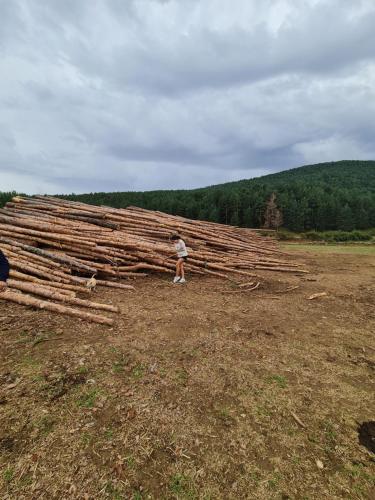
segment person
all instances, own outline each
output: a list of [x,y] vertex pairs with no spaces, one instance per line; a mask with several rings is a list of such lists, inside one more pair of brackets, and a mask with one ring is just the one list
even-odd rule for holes
[[186,283],[185,275],[184,264],[188,259],[188,254],[185,242],[179,234],[173,234],[170,239],[174,242],[176,253],[177,251],[176,275],[174,278],[173,283],[177,284],[181,284]]
[[9,263],[7,259],[1,250],[0,251],[0,293],[5,291],[7,287],[7,281],[9,277]]

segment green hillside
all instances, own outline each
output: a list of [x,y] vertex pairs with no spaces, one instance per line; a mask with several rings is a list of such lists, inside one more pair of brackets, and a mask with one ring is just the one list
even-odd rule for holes
[[276,203],[283,216],[283,226],[293,231],[318,230],[340,230],[364,229],[375,226],[375,161],[341,161],[305,166],[258,178],[228,183],[199,189],[139,192],[96,193],[62,196],[67,199],[78,200],[95,205],[100,204],[116,207],[124,207],[131,205],[162,211],[183,216],[249,227],[263,227],[267,201],[274,191],[277,196]]

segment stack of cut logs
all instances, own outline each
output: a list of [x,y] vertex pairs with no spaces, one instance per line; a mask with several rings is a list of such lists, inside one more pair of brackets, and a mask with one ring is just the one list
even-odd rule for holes
[[77,298],[76,293],[89,293],[91,284],[126,289],[134,287],[118,282],[123,278],[146,276],[150,271],[173,274],[175,265],[169,257],[174,250],[169,239],[172,233],[180,232],[190,250],[188,269],[190,273],[228,278],[233,275],[254,276],[253,271],[257,269],[275,271],[306,272],[297,265],[285,260],[285,255],[277,249],[273,241],[262,237],[255,231],[201,221],[195,221],[158,212],[132,207],[121,209],[94,206],[47,196],[16,197],[0,211],[0,247],[9,260],[11,269],[7,292],[0,295],[3,299],[81,318],[104,324],[112,324],[113,319],[71,307],[75,306],[114,312],[118,311],[116,307]]

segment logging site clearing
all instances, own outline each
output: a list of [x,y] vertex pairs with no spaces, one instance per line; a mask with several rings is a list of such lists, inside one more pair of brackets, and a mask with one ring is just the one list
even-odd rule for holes
[[1,390],[0,397],[1,497],[8,499],[161,499],[303,499],[372,498],[375,475],[374,453],[370,452],[372,427],[358,427],[374,420],[374,369],[375,365],[374,324],[374,257],[367,255],[325,253],[300,251],[294,246],[293,260],[310,274],[256,271],[262,285],[249,293],[227,293],[238,291],[238,285],[215,276],[192,276],[187,265],[187,285],[172,285],[169,275],[159,274],[131,281],[135,291],[100,287],[90,295],[90,300],[119,307],[120,311],[112,327],[28,307],[0,300],[1,336]]

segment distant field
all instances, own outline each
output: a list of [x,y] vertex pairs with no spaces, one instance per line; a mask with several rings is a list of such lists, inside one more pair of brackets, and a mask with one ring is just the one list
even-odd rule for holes
[[344,254],[354,254],[371,255],[375,255],[375,245],[363,244],[320,244],[311,244],[289,243],[284,243],[280,245],[284,249],[288,251],[292,250],[295,251],[305,251],[331,254],[335,253]]

